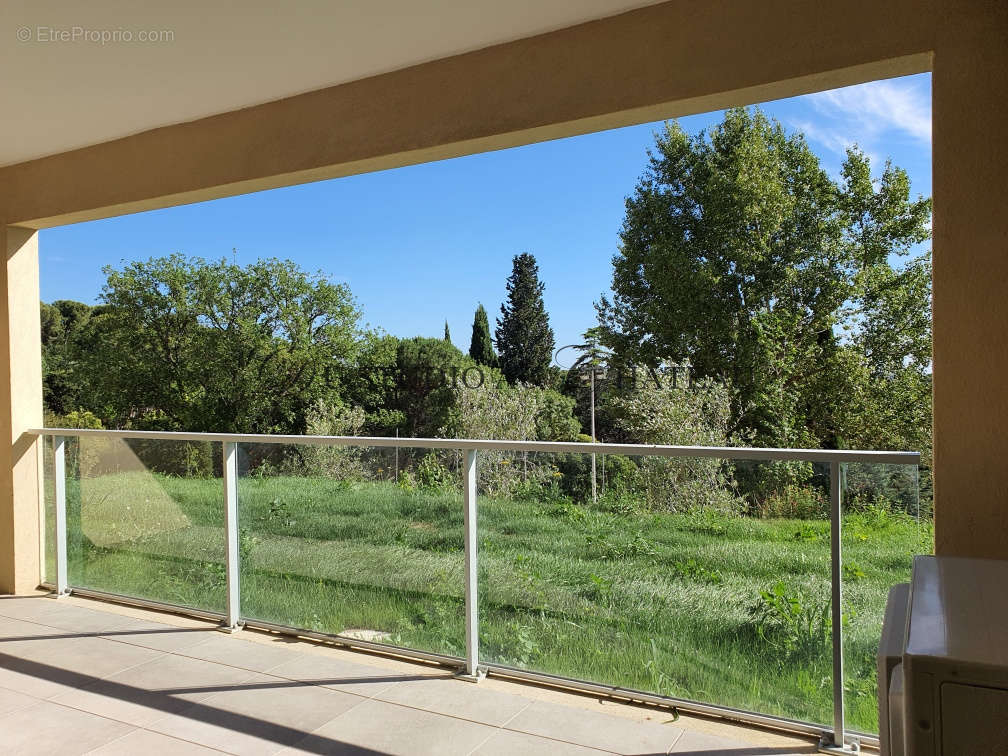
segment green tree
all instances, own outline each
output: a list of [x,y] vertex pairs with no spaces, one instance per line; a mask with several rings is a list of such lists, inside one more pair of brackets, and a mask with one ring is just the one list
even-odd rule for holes
[[68,300],[58,300],[51,304],[41,303],[40,309],[44,407],[55,415],[65,415],[79,409],[82,399],[79,386],[73,378],[73,368],[79,353],[78,341],[82,328],[91,316],[92,308],[84,303]]
[[[889,370],[910,359],[920,379],[928,369],[923,343],[930,341],[927,307],[908,314],[883,303],[900,301],[921,279],[897,261],[928,237],[930,199],[911,200],[906,173],[888,163],[879,181],[872,181],[868,159],[855,149],[848,152],[840,182],[830,179],[800,134],[789,133],[757,109],[734,109],[709,133],[690,137],[674,122],[658,136],[646,170],[627,203],[620,248],[613,261],[613,300],[603,297],[598,307],[604,340],[624,359],[651,365],[689,362],[696,376],[724,382],[732,391],[728,435],[733,441],[772,446],[837,445],[845,440],[844,403],[851,390],[850,364],[877,363],[867,352],[868,344],[887,344]],[[915,334],[909,341],[897,335],[904,329]]]
[[443,340],[417,337],[399,341],[396,349],[395,370],[395,396],[391,398],[391,405],[403,420],[401,435],[409,437],[435,437],[448,424],[455,404],[453,389],[457,382],[463,379],[464,370],[473,365],[458,349]]
[[344,365],[340,376],[338,392],[348,405],[360,407],[365,411],[365,419],[362,429],[363,435],[391,436],[406,425],[405,418],[398,406],[398,379],[397,356],[400,339],[388,334],[371,331],[365,333],[359,344],[355,360]]
[[354,358],[359,314],[348,288],[332,284],[321,274],[307,274],[293,262],[267,258],[242,267],[224,260],[214,262],[176,255],[127,264],[123,269],[106,268],[107,281],[102,293],[103,305],[93,314],[81,340],[80,364],[74,375],[88,388],[92,408],[117,425],[129,423],[197,431],[244,432],[304,432],[306,411],[328,392],[337,368]]
[[448,321],[446,319],[444,327],[444,335],[443,340],[451,345],[451,338]]
[[474,317],[469,355],[477,364],[492,367],[497,366],[497,357],[495,353],[491,338],[487,313],[483,305],[479,304],[475,312]]
[[501,308],[501,316],[497,319],[496,340],[499,356],[498,360],[501,371],[510,383],[520,382],[538,385],[546,385],[552,377],[550,368],[555,342],[543,300],[544,284],[538,279],[538,266],[533,255],[525,253],[514,256],[512,273],[507,282],[507,299]]

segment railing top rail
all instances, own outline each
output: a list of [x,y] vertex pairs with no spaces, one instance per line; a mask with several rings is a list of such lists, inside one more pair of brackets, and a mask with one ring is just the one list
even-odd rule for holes
[[789,461],[900,464],[920,464],[920,453],[907,451],[887,451],[691,446],[502,440],[427,438],[208,433],[155,431],[56,428],[42,428],[28,431],[35,436],[91,437],[180,441],[203,441],[237,443],[262,443],[327,446],[423,448],[429,449],[510,451],[515,452],[606,454],[635,456],[692,457],[762,461]]

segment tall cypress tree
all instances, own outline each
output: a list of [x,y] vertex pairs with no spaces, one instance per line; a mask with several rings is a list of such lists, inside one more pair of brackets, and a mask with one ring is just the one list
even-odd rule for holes
[[519,381],[539,385],[546,383],[555,344],[554,336],[545,308],[543,298],[544,285],[539,281],[537,264],[534,256],[527,252],[514,257],[512,273],[507,282],[507,301],[501,306],[501,315],[497,321],[496,336],[500,368],[507,380],[512,383]]
[[446,342],[451,343],[451,337],[448,322],[446,319],[444,329],[444,341]]
[[494,367],[497,363],[497,359],[491,339],[487,312],[481,303],[479,304],[475,312],[472,330],[472,334],[469,355],[477,364]]

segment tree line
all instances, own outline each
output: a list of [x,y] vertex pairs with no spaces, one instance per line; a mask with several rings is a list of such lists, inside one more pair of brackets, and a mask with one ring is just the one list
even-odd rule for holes
[[[912,198],[907,173],[889,162],[874,176],[867,155],[852,147],[836,179],[827,173],[800,133],[790,132],[755,108],[730,110],[710,132],[689,136],[674,122],[657,135],[640,179],[628,197],[612,272],[612,292],[597,301],[598,322],[586,334],[575,367],[564,372],[553,363],[555,345],[536,259],[530,252],[515,255],[494,333],[482,303],[475,310],[468,352],[454,347],[446,321],[443,338],[401,338],[362,326],[362,313],[349,288],[281,259],[260,260],[246,266],[174,255],[109,268],[98,306],[60,300],[41,306],[45,402],[50,414],[77,421],[83,412],[107,427],[229,432],[297,433],[342,430],[368,435],[434,436],[515,432],[551,440],[585,437],[594,411],[598,437],[608,441],[840,448],[920,449],[929,467],[931,416],[930,253],[920,248],[930,237],[930,198]],[[783,467],[761,473],[746,484],[753,490],[808,480],[809,470]],[[545,423],[502,418],[481,426],[462,412],[520,412],[523,401],[549,419]],[[481,386],[431,379],[432,368],[444,375],[479,371]],[[591,399],[584,377],[588,370],[596,379]],[[639,369],[648,380],[626,382]]]

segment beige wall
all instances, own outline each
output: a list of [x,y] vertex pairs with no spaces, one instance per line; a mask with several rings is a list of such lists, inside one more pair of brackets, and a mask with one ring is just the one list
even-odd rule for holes
[[42,420],[42,403],[37,232],[28,229],[6,228],[0,223],[2,246],[6,251],[5,263],[0,270],[0,291],[5,293],[0,300],[0,540],[0,592],[25,592],[34,589],[39,581],[39,511],[38,472],[35,439],[24,434],[26,430],[39,426]]
[[[0,222],[38,228],[496,148],[927,70],[934,70],[935,316],[935,423],[938,550],[1008,557],[1008,527],[1002,522],[1008,488],[1008,436],[1005,432],[1008,360],[1005,344],[1008,217],[1002,202],[1005,159],[1008,4],[993,0],[853,0],[817,4],[802,0],[716,1],[675,0],[615,17],[239,111],[148,132],[90,148],[0,169]],[[0,468],[0,509],[33,496],[32,486],[20,490]],[[38,375],[25,370],[11,406],[38,402]],[[28,351],[36,330],[19,330],[16,351]],[[8,321],[9,332],[28,315],[15,313]],[[38,286],[27,282],[32,298]]]
[[934,391],[936,550],[939,554],[987,556],[1008,559],[1008,198],[1008,2],[985,4],[988,13],[957,17],[955,33],[944,34],[934,56],[933,97],[934,272],[933,277],[934,334]]

